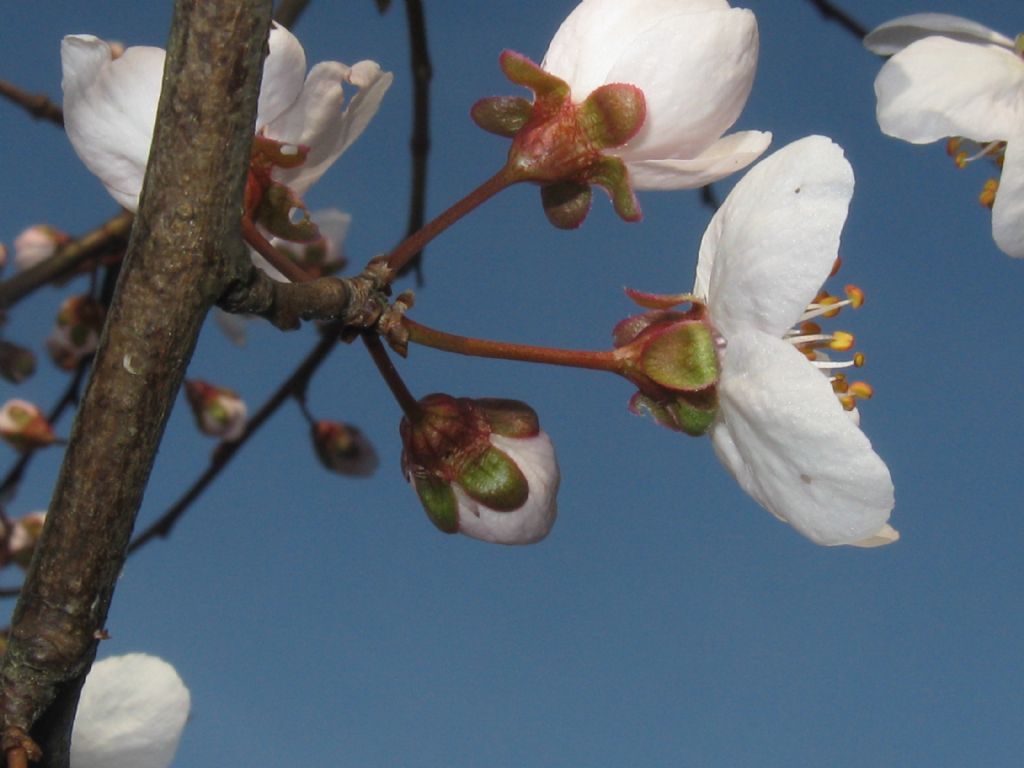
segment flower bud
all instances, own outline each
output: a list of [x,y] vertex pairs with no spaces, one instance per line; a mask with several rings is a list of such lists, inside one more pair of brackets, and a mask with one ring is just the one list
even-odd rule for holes
[[55,365],[64,370],[74,370],[82,360],[96,350],[105,316],[105,308],[99,302],[87,295],[69,296],[62,304],[57,316],[56,325],[45,343]]
[[20,399],[10,399],[0,409],[0,437],[19,451],[26,451],[49,445],[57,441],[51,426],[38,407],[28,401]]
[[[718,336],[708,319],[705,305],[688,295],[662,296],[626,290],[639,305],[651,308],[648,312],[626,318],[613,330],[614,346],[623,353],[626,375],[639,389],[630,402],[630,410],[635,413],[646,413],[663,426],[695,436],[703,435],[713,424],[717,411],[717,384],[719,376]],[[685,312],[669,308],[687,302],[692,306]]]
[[457,398],[436,393],[419,400],[420,412],[401,421],[403,472],[416,491],[432,523],[446,533],[459,532],[477,539],[504,544],[529,544],[544,538],[553,524],[557,510],[556,496],[560,478],[553,445],[539,426],[537,415],[528,405],[514,400]]
[[316,422],[312,428],[312,435],[315,451],[322,464],[329,470],[344,475],[360,477],[369,477],[375,472],[379,464],[378,456],[372,444],[358,428],[341,422],[322,420]]
[[227,441],[237,440],[243,433],[246,426],[247,408],[245,402],[232,390],[212,385],[202,380],[190,380],[185,382],[186,396],[194,414],[198,428],[204,434]]
[[27,569],[42,531],[46,516],[46,511],[35,511],[13,522],[7,544],[9,558],[21,567]]
[[6,341],[0,341],[0,375],[10,383],[18,384],[32,376],[36,369],[36,360],[35,355],[31,350]]
[[35,225],[26,229],[15,239],[14,244],[15,253],[14,260],[18,270],[25,270],[53,256],[58,248],[70,242],[70,236],[48,225]]

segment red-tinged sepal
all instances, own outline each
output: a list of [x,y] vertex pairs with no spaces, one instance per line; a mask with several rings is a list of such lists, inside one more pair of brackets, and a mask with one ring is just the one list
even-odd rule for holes
[[253,141],[250,168],[245,191],[245,214],[253,221],[259,224],[272,235],[291,242],[308,243],[318,239],[320,234],[303,201],[288,187],[275,180],[272,175],[275,169],[291,169],[302,166],[306,162],[310,148],[303,145],[288,144],[257,135]]
[[474,104],[470,111],[471,118],[482,129],[490,133],[508,138],[514,137],[530,118],[533,106],[529,100],[521,97],[499,97],[482,98]]
[[53,429],[39,408],[26,400],[18,399],[10,399],[0,409],[0,437],[19,451],[25,452],[50,445],[58,441]]
[[637,199],[630,183],[628,171],[622,160],[612,156],[602,156],[600,160],[596,161],[589,175],[590,182],[604,188],[609,195],[616,213],[624,220],[630,222],[636,222],[642,220],[642,213]]
[[592,195],[589,185],[569,181],[563,181],[545,185],[541,187],[541,196],[543,208],[546,216],[551,224],[560,229],[568,230],[578,228],[583,222],[591,209]]
[[105,307],[99,302],[88,295],[70,296],[63,302],[58,313],[55,326],[46,342],[47,349],[54,363],[63,370],[70,371],[75,369],[81,361],[96,351],[105,316]]
[[579,107],[579,120],[584,130],[594,145],[602,147],[616,147],[625,144],[637,134],[646,119],[646,102],[642,91],[634,85],[616,83],[604,85],[593,91]]

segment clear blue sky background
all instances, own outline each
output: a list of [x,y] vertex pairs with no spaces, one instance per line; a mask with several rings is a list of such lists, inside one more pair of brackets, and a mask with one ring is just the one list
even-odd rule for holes
[[[1024,265],[1001,254],[991,240],[990,215],[974,200],[989,169],[956,170],[940,146],[916,147],[883,137],[874,120],[873,80],[881,63],[804,1],[748,0],[761,25],[761,61],[754,92],[738,127],[773,130],[775,149],[809,133],[825,133],[844,146],[857,176],[840,280],[864,287],[868,304],[840,325],[856,332],[877,397],[862,409],[862,425],[893,472],[902,542],[880,550],[818,548],[778,522],[741,492],[715,459],[708,440],[683,438],[626,413],[631,387],[613,377],[414,351],[401,368],[414,392],[521,398],[535,406],[558,447],[563,473],[559,522],[547,540],[530,548],[503,548],[436,532],[399,474],[398,410],[358,346],[338,350],[313,383],[309,405],[320,417],[353,420],[373,438],[383,461],[377,477],[359,481],[329,475],[316,463],[298,409],[287,404],[173,532],[130,560],[119,582],[101,655],[146,650],[174,662],[193,693],[193,710],[176,765],[500,768],[583,766],[927,767],[1016,766],[1024,752],[1021,439],[1024,366],[1016,312],[1024,285]],[[698,242],[711,214],[694,192],[643,194],[644,223],[624,225],[601,196],[580,232],[555,232],[544,220],[535,189],[518,188],[493,201],[431,245],[414,317],[452,331],[579,348],[606,348],[612,326],[632,310],[621,286],[668,293],[690,289]],[[380,18],[370,1],[313,4],[295,29],[313,61],[375,58],[397,77],[373,126],[311,192],[312,208],[336,205],[354,214],[348,254],[356,265],[396,243],[406,222],[411,83],[402,3]],[[571,1],[426,2],[435,73],[429,209],[436,213],[499,167],[507,145],[475,128],[466,112],[478,97],[516,92],[497,70],[497,54],[509,47],[539,60]],[[3,180],[0,191],[0,241],[38,221],[83,233],[117,210],[57,130],[0,103]],[[7,8],[0,78],[58,97],[60,36],[84,31],[131,44],[165,44],[171,3],[53,1]],[[284,335],[258,322],[245,349],[229,346],[212,325],[204,333],[188,374],[235,387],[255,409],[314,343],[312,329]],[[174,411],[139,523],[152,521],[204,467],[213,443],[196,433],[183,399]],[[1012,36],[1024,28],[1020,0],[860,0],[847,8],[869,26],[909,12],[939,10],[970,16]],[[59,301],[71,287],[44,290],[13,314],[6,335],[41,350]],[[36,462],[8,511],[14,516],[46,506],[60,456],[54,448]],[[19,388],[0,384],[0,397],[28,396],[48,408],[65,380],[43,359],[40,376]],[[16,458],[2,446],[0,468]]]

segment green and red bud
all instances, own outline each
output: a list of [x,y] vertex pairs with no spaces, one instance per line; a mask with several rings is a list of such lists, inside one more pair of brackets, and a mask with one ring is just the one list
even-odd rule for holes
[[46,516],[46,511],[36,511],[28,514],[12,522],[9,534],[6,543],[6,556],[3,564],[12,561],[22,568],[27,569],[33,555],[42,531]]
[[260,225],[273,236],[290,242],[309,243],[317,241],[320,237],[319,230],[313,222],[303,201],[289,187],[273,178],[272,174],[275,169],[290,169],[302,166],[306,160],[311,147],[284,143],[257,134],[253,141],[250,168],[245,190],[245,213],[252,221]]
[[400,428],[403,444],[402,466],[405,476],[413,486],[430,520],[445,533],[460,532],[476,539],[505,544],[529,544],[544,538],[553,524],[557,510],[558,467],[551,441],[539,427],[537,415],[528,405],[514,400],[457,398],[438,393],[421,399],[417,415],[404,417]]
[[373,446],[363,433],[357,427],[340,422],[325,420],[319,420],[312,427],[312,439],[317,456],[325,468],[339,474],[358,477],[369,477],[375,472],[379,464],[378,456]]
[[573,103],[569,85],[520,54],[505,50],[500,57],[501,67],[510,81],[534,91],[534,101],[516,97],[495,97],[479,100],[470,111],[472,117],[482,129],[513,139],[505,169],[515,181],[531,181],[541,185],[544,208],[550,222],[561,228],[575,228],[581,224],[589,211],[591,197],[590,186],[596,184],[607,190],[617,212],[624,220],[635,221],[641,217],[640,209],[632,190],[627,169],[621,160],[604,151],[625,145],[642,128],[647,113],[643,91],[629,84],[606,84],[596,89],[581,103]]
[[36,369],[36,360],[35,355],[31,350],[9,342],[0,340],[0,376],[11,383],[18,384],[32,376]]
[[237,440],[244,432],[247,421],[247,408],[245,402],[231,389],[216,386],[200,380],[187,380],[185,384],[185,393],[200,431],[204,434],[227,441]]
[[82,359],[90,355],[96,350],[105,317],[105,307],[89,295],[69,296],[62,304],[58,313],[55,326],[46,342],[47,349],[54,363],[63,370],[74,370]]
[[14,241],[14,260],[18,270],[24,270],[32,267],[50,258],[56,253],[57,249],[69,243],[71,239],[69,235],[48,225],[40,224],[29,227],[16,237]]
[[51,426],[39,408],[26,400],[18,399],[10,399],[0,409],[0,437],[19,451],[27,451],[53,444],[57,438]]
[[[664,296],[626,291],[639,305],[650,308],[648,312],[623,319],[613,331],[614,344],[625,364],[623,375],[634,383],[639,390],[630,401],[630,411],[649,415],[658,423],[671,429],[695,436],[704,434],[713,424],[717,410],[717,385],[720,373],[718,356],[719,336],[709,321],[705,305],[690,295]],[[691,304],[687,310],[669,309],[684,303]]]

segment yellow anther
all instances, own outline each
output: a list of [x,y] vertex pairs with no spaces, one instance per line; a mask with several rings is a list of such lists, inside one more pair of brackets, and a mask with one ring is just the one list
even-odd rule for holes
[[828,343],[828,347],[833,350],[840,351],[848,351],[854,346],[855,340],[853,335],[844,331],[837,331],[833,333],[832,340]]
[[856,399],[848,395],[845,395],[838,398],[844,410],[849,411],[853,411],[856,406]]
[[954,162],[957,167],[961,169],[965,168],[969,161],[969,156],[966,151],[962,151],[957,153],[954,157]]
[[818,335],[822,333],[822,329],[817,323],[809,321],[801,323],[799,327],[801,335],[805,336],[814,335]]
[[853,360],[854,367],[862,367],[865,362],[865,357],[863,353],[859,352],[855,354]]
[[[837,297],[826,294],[819,299],[817,303],[823,307],[826,307],[839,304],[841,300]],[[821,314],[825,317],[830,318],[837,316],[841,309],[840,305]]]
[[959,153],[962,141],[959,137],[950,137],[946,144],[946,151],[951,158]]
[[850,383],[849,388],[849,393],[857,398],[866,400],[871,398],[873,395],[873,388],[867,382],[859,381]]
[[847,394],[849,387],[846,377],[840,373],[832,380],[832,386],[835,393],[840,394]]
[[986,181],[983,187],[982,191],[979,195],[979,202],[985,207],[990,208],[993,206],[998,188],[998,180],[993,178]]
[[832,267],[829,277],[835,276],[841,268],[842,264],[842,257],[837,255]]
[[844,290],[852,308],[858,309],[863,305],[865,297],[864,291],[857,286],[851,284],[845,286]]

